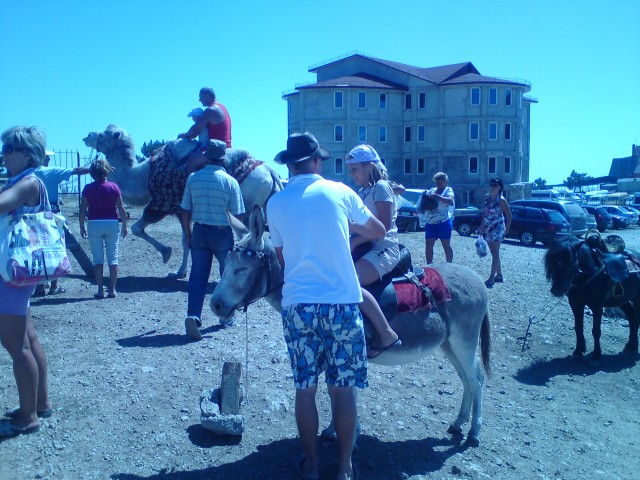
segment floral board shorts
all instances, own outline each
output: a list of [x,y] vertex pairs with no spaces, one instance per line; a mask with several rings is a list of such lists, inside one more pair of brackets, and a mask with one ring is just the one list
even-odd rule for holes
[[290,358],[295,388],[300,389],[309,388],[317,385],[321,373],[325,372],[326,382],[337,387],[353,387],[364,388],[368,386],[367,375],[367,360],[362,316],[358,304],[295,304],[282,309],[282,314],[284,334]]

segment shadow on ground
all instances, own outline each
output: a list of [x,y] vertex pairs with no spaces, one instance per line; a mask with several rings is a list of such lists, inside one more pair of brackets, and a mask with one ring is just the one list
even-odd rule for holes
[[[122,347],[153,348],[160,348],[172,346],[179,346],[194,342],[194,340],[190,338],[185,334],[169,333],[157,334],[157,330],[149,330],[133,337],[129,337],[115,340]],[[213,325],[208,327],[199,329],[205,340],[208,333],[212,334],[224,328],[222,325]]]
[[639,358],[638,354],[630,354],[621,352],[613,355],[607,355],[603,354],[599,362],[592,362],[589,357],[571,356],[546,360],[537,360],[528,366],[519,370],[514,377],[518,381],[527,385],[544,386],[554,377],[562,375],[574,375],[589,376],[600,372],[605,373],[615,373],[631,368],[635,366]]
[[[419,440],[383,441],[371,436],[361,436],[358,441],[358,451],[354,455],[354,462],[360,470],[360,478],[370,480],[386,480],[404,478],[416,475],[424,475],[441,470],[447,459],[453,455],[463,451],[467,448],[453,440],[429,438]],[[237,461],[190,471],[165,469],[151,476],[142,476],[125,473],[114,474],[110,477],[115,480],[194,480],[198,479],[225,480],[233,479],[254,480],[267,480],[296,478],[289,465],[292,458],[300,454],[301,448],[298,438],[290,438],[275,441],[265,445],[258,445],[256,451]],[[189,437],[194,444],[201,448],[232,446],[240,442],[232,437],[215,437],[198,425],[194,425],[188,428]],[[335,444],[331,443],[321,443],[320,452],[322,463],[320,478],[335,478],[337,471]]]

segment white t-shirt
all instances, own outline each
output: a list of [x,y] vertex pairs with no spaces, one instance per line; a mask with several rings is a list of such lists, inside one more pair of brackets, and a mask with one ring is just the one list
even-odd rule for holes
[[361,188],[358,193],[367,208],[379,219],[376,202],[388,202],[392,204],[392,210],[391,227],[386,233],[384,238],[374,241],[373,248],[383,250],[381,249],[396,247],[398,246],[398,240],[396,223],[397,213],[397,207],[395,201],[395,196],[388,182],[384,180],[380,180],[373,187]]
[[[436,224],[453,218],[455,207],[455,201],[450,206],[441,201],[437,200],[438,204],[437,208],[433,210],[424,211],[428,224]],[[447,197],[454,199],[454,192],[452,188],[447,185],[440,196]],[[432,194],[436,193],[437,188],[433,188],[427,191],[428,194]]]
[[275,247],[282,247],[285,265],[282,307],[302,303],[349,304],[362,302],[362,294],[350,252],[349,239],[349,220],[361,225],[369,220],[371,213],[354,191],[342,183],[326,180],[315,174],[295,175],[288,183],[287,187],[269,200],[267,207],[267,215],[272,242]]

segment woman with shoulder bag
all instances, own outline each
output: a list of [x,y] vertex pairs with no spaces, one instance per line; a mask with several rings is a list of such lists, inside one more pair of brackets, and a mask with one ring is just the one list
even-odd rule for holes
[[[39,417],[49,417],[52,412],[48,394],[47,371],[47,362],[43,348],[37,338],[32,321],[29,300],[36,286],[24,286],[18,287],[10,285],[0,278],[0,341],[11,357],[19,398],[19,406],[5,413],[8,419],[0,421],[0,438],[11,437],[37,431],[40,427]],[[5,166],[11,175],[0,194],[0,214],[19,216],[29,213],[36,213],[45,209],[43,199],[47,193],[41,191],[44,187],[33,171],[43,163],[45,156],[45,139],[43,133],[35,127],[15,127],[7,130],[0,136]],[[1,242],[9,242],[8,232],[3,232]]]
[[452,222],[454,206],[454,193],[452,188],[448,186],[448,177],[446,173],[438,172],[433,177],[436,187],[426,191],[422,196],[418,211],[426,215],[427,221],[425,228],[425,256],[427,264],[433,263],[433,248],[437,239],[441,241],[445,255],[446,262],[451,263],[453,259],[453,252],[450,243],[453,226]]
[[490,178],[490,192],[486,197],[482,212],[482,219],[479,229],[480,234],[484,237],[488,245],[492,258],[491,272],[489,277],[485,282],[486,288],[492,288],[495,283],[503,282],[499,250],[502,242],[511,225],[512,217],[511,211],[508,203],[502,195],[504,188],[502,179],[498,177]]

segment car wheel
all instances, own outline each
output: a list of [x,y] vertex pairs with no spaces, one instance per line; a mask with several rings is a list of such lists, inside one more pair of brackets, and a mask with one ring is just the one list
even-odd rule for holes
[[531,246],[535,245],[536,241],[535,237],[531,232],[525,231],[524,232],[520,234],[520,240],[523,245],[527,246]]
[[417,220],[413,222],[410,222],[407,226],[406,231],[409,232],[416,232],[417,230],[418,222]]
[[458,224],[457,230],[460,236],[470,236],[472,231],[471,225],[468,223],[463,223],[465,222]]

